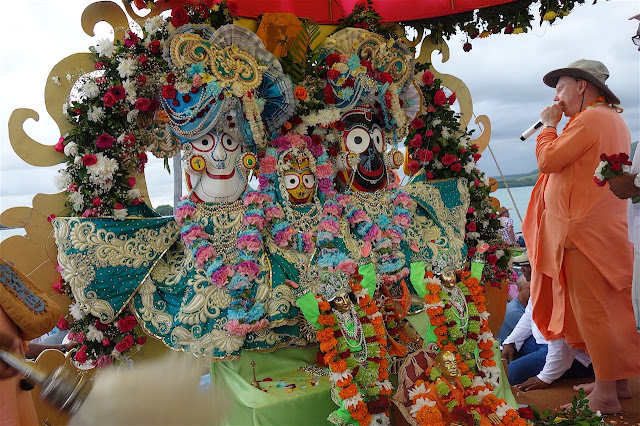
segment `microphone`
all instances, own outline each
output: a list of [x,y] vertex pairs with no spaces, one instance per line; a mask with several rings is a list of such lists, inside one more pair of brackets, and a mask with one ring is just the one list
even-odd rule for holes
[[522,134],[519,139],[523,141],[525,140],[535,133],[539,128],[543,126],[543,125],[542,121],[538,120],[538,121],[524,132]]

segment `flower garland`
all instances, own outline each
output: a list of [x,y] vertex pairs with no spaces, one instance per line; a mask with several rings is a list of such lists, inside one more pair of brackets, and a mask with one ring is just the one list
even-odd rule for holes
[[75,303],[75,299],[64,279],[60,278],[51,288],[57,293],[66,295],[73,301],[69,306],[69,314],[65,317],[61,317],[57,325],[60,330],[70,330],[68,334],[69,339],[76,341],[80,344],[74,354],[72,359],[83,368],[103,368],[113,364],[128,363],[132,354],[138,352],[147,340],[140,328],[136,319],[126,307],[112,322],[105,324],[92,315],[88,315],[79,304]]
[[193,255],[198,268],[203,270],[213,285],[228,289],[232,300],[228,308],[228,321],[225,327],[229,333],[240,336],[262,329],[268,325],[263,304],[254,300],[251,291],[260,273],[259,258],[262,251],[262,237],[260,232],[265,226],[265,213],[262,206],[272,201],[268,195],[255,192],[247,191],[241,202],[245,209],[242,221],[245,228],[239,233],[235,246],[238,251],[235,264],[225,263],[225,252],[219,252],[211,242],[212,236],[205,231],[196,216],[196,205],[189,197],[181,202],[175,214],[176,221],[182,226],[181,233],[182,240]]
[[480,360],[479,373],[491,386],[498,386],[499,369],[493,359],[494,353],[492,349],[494,339],[491,331],[488,326],[489,315],[486,310],[482,287],[476,278],[471,277],[469,272],[458,272],[460,280],[455,286],[463,293],[468,309],[469,321],[466,333],[464,336],[455,318],[454,308],[448,300],[448,294],[442,287],[440,280],[427,270],[425,278],[427,292],[425,296],[426,308],[437,339],[438,349],[452,352],[455,356],[462,373],[473,372],[478,370],[473,354],[478,347]]
[[358,363],[350,349],[348,344],[329,302],[318,296],[320,313],[318,321],[323,327],[317,334],[321,352],[324,354],[324,360],[330,369],[330,382],[336,387],[345,407],[356,421],[361,425],[368,425],[379,420],[382,424],[389,424],[388,416],[389,400],[393,387],[388,378],[389,363],[386,355],[387,339],[382,316],[375,303],[360,284],[352,283],[351,288],[357,299],[356,312],[362,327],[366,348],[362,348],[368,356],[363,364]]

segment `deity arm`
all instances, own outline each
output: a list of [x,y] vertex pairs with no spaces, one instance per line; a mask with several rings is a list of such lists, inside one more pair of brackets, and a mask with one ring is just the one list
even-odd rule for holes
[[305,319],[317,329],[321,328],[318,321],[320,314],[318,302],[315,296],[312,292],[308,291],[301,296],[296,297],[296,301],[299,307],[302,311]]
[[366,290],[368,295],[373,299],[375,291],[376,283],[376,277],[374,265],[370,263],[359,266],[358,272],[363,278],[361,282],[362,287]]
[[410,281],[417,295],[422,299],[426,296],[426,285],[424,281],[425,272],[425,268],[424,261],[416,261],[411,263],[410,268]]

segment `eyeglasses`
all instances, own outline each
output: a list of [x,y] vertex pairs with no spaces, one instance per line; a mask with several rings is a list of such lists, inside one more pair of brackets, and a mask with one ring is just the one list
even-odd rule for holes
[[640,34],[638,35],[636,35],[631,38],[635,46],[640,46]]

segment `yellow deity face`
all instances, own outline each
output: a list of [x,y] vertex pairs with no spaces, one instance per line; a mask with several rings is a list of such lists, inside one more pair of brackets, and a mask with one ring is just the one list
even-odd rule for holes
[[458,368],[458,364],[456,358],[454,354],[448,351],[443,351],[436,356],[436,363],[440,371],[445,379],[449,380],[459,376],[460,372]]
[[316,188],[316,179],[310,167],[310,163],[308,158],[294,158],[289,161],[290,168],[284,171],[284,179],[285,187],[289,195],[289,200],[295,204],[304,204],[310,202],[315,194]]
[[342,312],[348,312],[351,306],[351,301],[348,294],[343,292],[344,293],[339,293],[331,302],[333,306],[337,311]]

